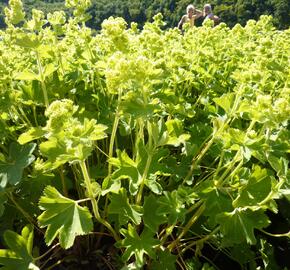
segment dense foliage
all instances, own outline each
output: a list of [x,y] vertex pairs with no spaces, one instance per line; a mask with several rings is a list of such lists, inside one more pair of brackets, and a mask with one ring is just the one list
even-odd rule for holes
[[[167,27],[175,27],[183,14],[185,13],[186,6],[191,2],[201,10],[204,4],[210,2],[214,8],[214,12],[220,17],[222,22],[225,22],[228,26],[233,27],[237,22],[244,26],[249,19],[253,19],[257,20],[261,15],[272,15],[274,25],[280,29],[287,29],[290,25],[290,6],[288,0],[240,0],[236,1],[224,0],[211,0],[213,1],[199,0],[192,1],[184,0],[142,0],[113,0],[109,1],[105,0],[93,0],[92,5],[87,12],[91,18],[86,24],[94,29],[100,29],[102,21],[111,16],[123,17],[128,23],[133,22],[137,22],[140,27],[147,21],[152,21],[153,16],[160,12],[163,14]],[[30,17],[32,8],[39,9],[45,12],[46,14],[58,10],[65,10],[67,14],[71,14],[71,10],[66,8],[63,0],[24,0],[24,9]],[[3,7],[7,5],[8,0],[4,0],[0,5],[0,24],[0,28],[5,28]],[[197,25],[202,25],[202,19],[197,21]]]
[[38,10],[33,10],[31,19],[26,19],[20,0],[11,0],[9,8],[5,10],[8,27],[1,32],[0,51],[0,229],[1,235],[0,264],[6,269],[249,269],[285,269],[290,266],[283,256],[289,246],[289,213],[290,185],[289,164],[290,142],[289,118],[290,112],[290,84],[289,80],[290,30],[279,31],[274,28],[270,17],[262,16],[259,21],[249,20],[245,27],[238,25],[230,29],[223,22],[214,28],[209,20],[203,27],[187,29],[182,35],[178,29],[163,30],[162,14],[155,15],[153,23],[146,23],[142,32],[134,23],[128,28],[123,18],[111,18],[103,22],[101,32],[95,36],[84,22],[89,18],[85,13],[90,3],[86,0],[67,0],[66,5],[73,10],[74,17],[68,19],[62,11],[47,15]]
[[[160,12],[164,15],[164,20],[168,27],[176,27],[182,15],[186,13],[186,8],[188,4],[193,3],[198,9],[202,10],[204,3],[211,3],[215,13],[220,17],[221,21],[232,27],[237,23],[239,23],[244,26],[249,19],[253,19],[257,20],[261,15],[272,15],[274,19],[273,22],[279,29],[287,29],[290,25],[290,5],[288,0],[257,0],[253,1],[245,0],[232,1],[224,0],[214,0],[210,1],[204,0],[193,0],[195,1],[181,0],[177,1],[173,0],[147,0],[143,1],[137,0],[125,1],[115,0],[111,1],[101,0],[95,2],[91,10],[92,19],[88,23],[94,28],[98,29],[102,21],[110,16],[121,16],[128,22],[134,21],[141,25],[142,25],[147,21],[151,21],[153,16]],[[197,21],[197,25],[201,25],[202,19]]]

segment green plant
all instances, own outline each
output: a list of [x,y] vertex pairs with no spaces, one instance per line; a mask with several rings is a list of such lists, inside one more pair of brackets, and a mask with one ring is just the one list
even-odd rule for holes
[[[269,212],[280,213],[276,202],[284,196],[289,197],[289,122],[290,108],[288,55],[290,51],[288,30],[278,31],[272,26],[270,17],[262,16],[259,21],[249,21],[245,27],[237,25],[231,30],[224,23],[213,28],[209,25],[189,29],[182,36],[178,29],[162,30],[162,14],[155,16],[153,23],[146,23],[143,30],[127,29],[126,22],[120,18],[109,18],[98,35],[93,36],[90,29],[85,26],[87,2],[79,0],[66,3],[75,10],[74,17],[67,21],[61,11],[49,15],[50,25],[46,27],[45,16],[40,12],[34,11],[33,21],[26,21],[19,2],[11,2],[7,12],[7,30],[0,32],[3,38],[0,42],[0,88],[1,94],[0,121],[0,174],[1,230],[10,229],[4,233],[4,239],[9,248],[1,253],[0,263],[7,269],[13,269],[15,259],[23,269],[53,268],[58,265],[77,264],[77,251],[85,250],[90,255],[92,268],[99,257],[104,263],[102,267],[132,269],[177,269],[209,269],[216,267],[203,248],[210,246],[239,264],[241,268],[261,266],[261,261],[256,259],[262,256],[265,267],[270,248],[264,241],[270,237],[289,237],[288,231],[270,232],[267,228],[271,221]],[[32,254],[33,231],[38,239],[45,238],[39,245],[34,243],[37,255]],[[109,262],[104,255],[107,251],[113,259]],[[20,231],[23,226],[21,236],[11,230]],[[187,260],[189,256],[195,256],[195,260]],[[18,210],[9,215],[11,208]]]

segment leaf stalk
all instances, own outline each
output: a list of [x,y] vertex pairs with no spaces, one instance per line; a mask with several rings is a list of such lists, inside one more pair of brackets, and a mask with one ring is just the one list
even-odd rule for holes
[[119,237],[115,231],[109,223],[100,216],[96,198],[95,197],[93,193],[92,185],[88,172],[86,165],[84,160],[79,162],[84,179],[88,194],[88,196],[91,200],[94,215],[97,220],[98,221],[106,227],[112,234],[116,241],[120,240],[119,239]]

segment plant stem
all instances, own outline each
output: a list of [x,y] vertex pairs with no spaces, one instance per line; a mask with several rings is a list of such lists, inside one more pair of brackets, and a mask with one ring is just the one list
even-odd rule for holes
[[230,123],[233,118],[233,115],[235,112],[239,103],[241,96],[242,92],[238,92],[235,99],[233,106],[230,112],[229,113],[227,121],[223,123],[219,129],[214,133],[213,134],[211,138],[206,144],[205,146],[197,156],[193,158],[191,167],[183,182],[184,183],[188,181],[192,175],[194,170],[200,162],[203,157],[207,152],[214,142],[215,139],[217,135],[219,135]]
[[222,165],[225,152],[226,151],[222,150],[221,154],[220,154],[218,166],[214,173],[213,177],[214,181],[218,175],[218,174],[221,169]]
[[29,214],[29,213],[26,212],[17,202],[14,198],[12,192],[6,192],[6,194],[11,201],[12,201],[15,206],[22,214],[27,220],[28,222],[34,226],[34,228],[42,234],[44,234],[44,232],[39,228],[37,224]]
[[160,240],[160,246],[163,246],[165,242],[169,235],[171,235],[171,234],[173,230],[176,225],[176,223],[174,224],[169,226],[165,229],[165,233]]
[[52,251],[61,244],[59,243],[58,243],[53,246],[43,254],[38,257],[34,258],[33,260],[35,261],[40,260],[50,253]]
[[[29,123],[27,121],[22,114],[18,112],[17,108],[14,106],[11,107],[11,108],[15,114],[15,116],[19,118],[19,120],[21,120],[25,125]],[[16,118],[15,119],[16,121]]]
[[[189,180],[192,175],[194,170],[201,161],[204,156],[207,152],[214,142],[215,138],[226,128],[231,121],[231,118],[227,118],[229,119],[214,133],[213,134],[210,140],[206,143],[204,148],[200,151],[198,155],[193,158],[192,163],[192,164],[188,173],[183,181],[183,183],[185,183]],[[204,145],[203,143],[202,146]]]
[[40,78],[41,82],[41,86],[44,98],[44,101],[46,108],[49,106],[49,102],[48,97],[46,86],[44,80],[45,80],[43,72],[43,67],[42,67],[39,55],[40,54],[36,51],[37,60],[39,71]]
[[[118,96],[118,100],[115,117],[113,125],[112,132],[110,140],[109,147],[108,161],[112,158],[113,154],[114,144],[116,136],[117,129],[120,117],[119,114],[119,107],[121,100],[122,91],[123,90],[119,89]],[[104,217],[108,216],[107,215],[108,203],[108,196],[106,196],[104,207]],[[110,179],[112,172],[112,165],[109,161],[108,168],[108,178]]]
[[206,241],[212,237],[219,231],[220,227],[219,225],[218,227],[214,229],[211,233],[202,238],[198,240],[194,241],[183,249],[182,249],[181,253],[183,253],[187,250],[191,248],[191,247],[200,243],[202,243]]
[[[119,107],[121,100],[122,90],[119,90],[118,96],[118,100],[115,117],[113,125],[112,132],[110,140],[109,149],[109,154],[108,159],[112,158],[113,154],[113,151],[116,134],[119,121],[120,116],[119,115]],[[112,172],[112,166],[109,162],[108,169],[108,177],[110,177]]]
[[79,179],[82,178],[82,174],[78,167],[77,167],[74,163],[71,167],[75,182],[75,187],[79,198],[83,198],[85,196],[84,192],[85,193],[83,188],[77,183],[79,183]]
[[149,122],[147,122],[148,136],[148,149],[147,153],[148,155],[144,171],[142,177],[140,187],[137,196],[136,200],[136,204],[139,205],[141,203],[143,191],[145,183],[149,170],[152,160],[154,152],[154,148],[152,142],[152,133],[151,126]]
[[[62,260],[58,260],[57,262],[45,269],[47,270],[51,270],[62,263],[64,261]],[[43,268],[43,265],[42,266]]]
[[202,204],[202,201],[199,201],[197,202],[190,207],[186,212],[186,214],[189,214],[190,213],[197,208]]
[[63,171],[63,166],[60,166],[59,172],[60,170],[60,176],[62,184],[63,192],[66,197],[68,197],[68,191],[66,185],[64,176]]
[[81,169],[84,179],[85,185],[87,190],[88,196],[91,200],[92,205],[94,214],[97,220],[101,217],[100,216],[98,210],[97,202],[93,193],[93,191],[91,181],[88,172],[87,167],[84,160],[80,162],[80,165]]
[[260,231],[267,235],[271,236],[272,237],[278,237],[276,238],[284,237],[288,237],[289,239],[290,235],[290,231],[286,233],[278,234],[273,234],[266,231],[262,229],[260,229]]
[[106,220],[102,219],[99,213],[99,211],[96,199],[93,193],[92,185],[91,182],[86,165],[84,160],[79,162],[84,179],[85,185],[87,189],[88,195],[88,196],[91,200],[92,205],[95,218],[109,230],[112,234],[116,241],[120,240],[119,239],[119,237],[115,231],[112,227]]
[[34,104],[33,107],[32,106],[34,120],[37,127],[39,126],[37,118],[36,110],[36,106]]
[[[239,149],[236,154],[234,158],[232,160],[227,166],[227,168],[222,175],[216,182],[216,186],[221,186],[223,183],[225,178],[231,170],[235,163],[238,162],[239,158],[241,154],[241,150]],[[244,162],[242,157],[241,160],[237,167],[234,170],[230,175],[231,176],[233,176],[242,166]],[[254,126],[256,122],[255,120],[252,120],[249,126],[246,131],[246,135],[249,133]],[[218,172],[216,172],[215,175],[216,176]]]
[[184,179],[183,183],[185,183],[189,180],[192,175],[194,170],[197,166],[201,160],[213,143],[214,141],[214,137],[212,137],[208,142],[206,145],[202,150],[199,155],[192,160],[192,163],[189,171]]
[[201,201],[197,203],[199,203],[201,204],[197,211],[195,213],[192,217],[184,227],[180,234],[178,236],[168,247],[168,248],[171,252],[176,246],[181,239],[188,231],[196,221],[201,215],[205,209],[205,203],[204,203]]
[[[238,150],[236,154],[230,163],[228,163],[227,168],[223,173],[219,179],[215,182],[216,184],[214,185],[218,186],[221,186],[224,181],[225,178],[231,170],[234,165],[238,160],[240,155],[240,150]],[[243,162],[243,158],[241,161]]]
[[132,143],[133,149],[133,159],[135,160],[137,156],[138,158],[139,152],[138,146],[141,139],[144,144],[144,123],[143,119],[138,119],[136,120],[135,137],[135,143]]
[[29,119],[28,118],[23,110],[24,109],[20,106],[18,107],[20,112],[29,126],[33,126]]
[[10,192],[6,192],[6,193],[8,197],[13,203],[15,206],[22,214],[28,221],[31,225],[32,224],[37,227],[36,224],[31,216],[18,204],[14,198],[12,193]]
[[89,198],[85,198],[83,199],[78,200],[75,202],[79,204],[80,203],[86,202],[92,200]]

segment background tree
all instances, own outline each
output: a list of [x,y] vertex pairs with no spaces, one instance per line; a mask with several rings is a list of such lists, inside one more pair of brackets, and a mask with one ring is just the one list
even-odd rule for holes
[[[289,0],[239,0],[235,1],[229,0],[214,0],[210,1],[198,0],[193,1],[187,0],[113,0],[109,1],[105,0],[92,0],[92,5],[88,12],[92,18],[87,23],[87,25],[97,30],[100,29],[102,21],[110,16],[119,17],[123,17],[129,25],[133,21],[138,23],[139,27],[142,27],[146,21],[151,21],[154,15],[160,12],[163,14],[167,27],[175,27],[183,14],[185,13],[187,5],[192,3],[201,10],[204,4],[210,2],[213,8],[214,13],[220,17],[221,21],[226,23],[229,27],[233,27],[237,22],[244,26],[248,20],[253,19],[257,20],[262,14],[272,15],[274,19],[273,21],[276,27],[280,29],[287,29],[290,25],[290,5]],[[29,15],[33,8],[42,10],[46,13],[52,12],[56,10],[64,10],[69,13],[69,9],[65,8],[64,0],[23,0],[25,12]],[[7,5],[8,0],[0,0],[0,27],[5,28],[3,8]],[[197,26],[202,25],[202,19],[196,22]]]

